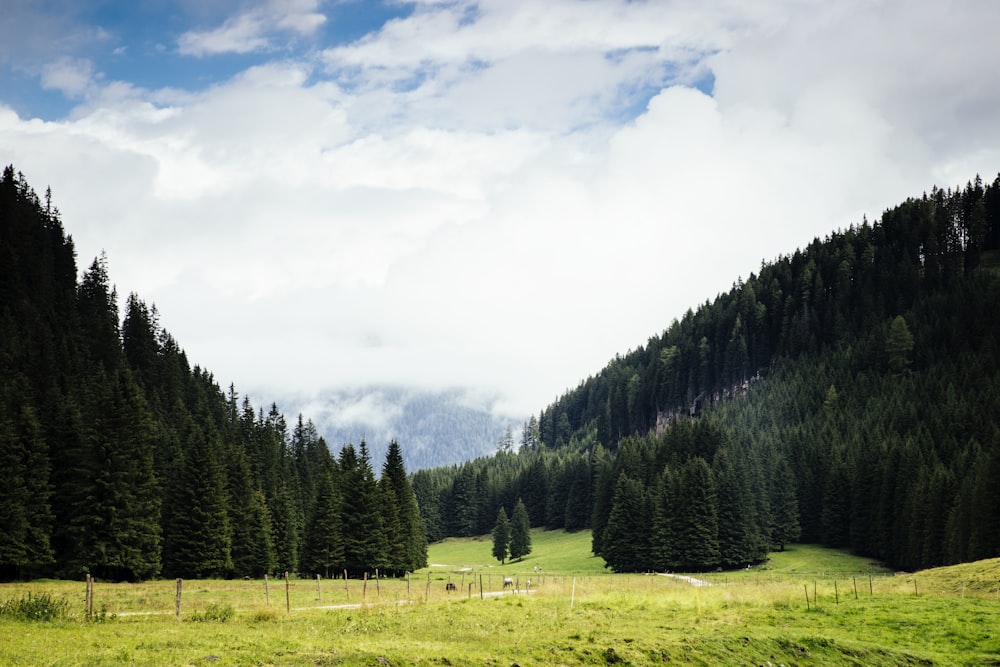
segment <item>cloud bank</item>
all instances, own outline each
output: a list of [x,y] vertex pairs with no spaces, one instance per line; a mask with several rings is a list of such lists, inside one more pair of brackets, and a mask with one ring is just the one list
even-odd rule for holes
[[252,4],[162,40],[173,57],[207,65],[228,54],[258,54],[253,63],[203,86],[193,79],[153,88],[104,74],[99,62],[73,53],[38,68],[41,85],[77,100],[67,116],[43,121],[12,110],[0,92],[0,154],[41,190],[50,183],[84,267],[103,249],[118,287],[157,304],[165,327],[222,383],[267,398],[368,385],[479,389],[496,398],[494,409],[519,416],[536,411],[606,363],[772,259],[935,185],[954,186],[980,173],[990,179],[1000,166],[998,47],[991,27],[1000,24],[1000,4],[954,2],[947,11],[896,0],[843,2],[503,2],[421,2],[356,39],[338,42],[319,2]]

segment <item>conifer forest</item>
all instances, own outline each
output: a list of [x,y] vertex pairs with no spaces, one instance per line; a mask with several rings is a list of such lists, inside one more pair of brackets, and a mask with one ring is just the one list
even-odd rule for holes
[[344,445],[336,458],[311,422],[300,417],[291,426],[276,407],[256,409],[231,386],[223,392],[207,369],[191,367],[179,343],[160,325],[157,311],[129,293],[119,322],[119,296],[111,284],[104,258],[96,258],[78,281],[75,249],[47,192],[43,202],[22,176],[7,166],[0,181],[0,467],[5,477],[0,489],[0,579],[52,576],[79,579],[88,574],[108,580],[141,580],[160,576],[192,578],[257,576],[282,572],[358,576],[368,573],[402,574],[426,565],[426,540],[399,444],[390,443],[378,480],[365,443]]
[[274,403],[266,411],[188,361],[180,344],[160,324],[158,311],[132,292],[121,303],[102,256],[82,272],[50,191],[40,198],[21,174],[7,166],[0,180],[0,507],[0,579],[95,576],[110,580],[255,576],[286,571],[308,575],[402,574],[427,565],[427,543],[449,536],[488,535],[522,503],[531,527],[592,530],[592,549],[615,571],[696,571],[747,566],[796,541],[839,547],[909,570],[1000,556],[1000,185],[976,178],[960,188],[936,189],[769,262],[611,362],[526,421],[519,436],[502,440],[495,454],[446,467],[405,472],[401,445],[391,442],[384,461],[372,461],[366,443],[343,445],[336,454],[303,415],[290,425]]

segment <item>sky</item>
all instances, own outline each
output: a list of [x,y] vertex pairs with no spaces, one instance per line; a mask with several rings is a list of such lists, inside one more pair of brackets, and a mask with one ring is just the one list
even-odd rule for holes
[[40,194],[49,185],[84,270],[103,251],[122,303],[130,291],[157,307],[163,327],[220,383],[263,403],[289,396],[304,404],[328,391],[384,385],[433,390],[456,388],[495,412],[518,417],[537,413],[566,391],[761,266],[935,186],[952,187],[1000,172],[1000,2],[957,0],[945,4],[910,0],[519,0],[375,2],[344,0],[0,0],[0,163],[14,165]]

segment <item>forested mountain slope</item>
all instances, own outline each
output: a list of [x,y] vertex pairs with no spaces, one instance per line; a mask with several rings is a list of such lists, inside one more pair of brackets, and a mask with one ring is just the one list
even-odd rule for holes
[[533,444],[518,453],[416,475],[413,481],[432,535],[437,516],[448,517],[444,531],[459,535],[471,528],[456,516],[475,514],[479,532],[500,505],[523,496],[535,525],[564,526],[570,516],[581,516],[579,478],[586,472],[595,550],[616,570],[701,569],[750,563],[795,538],[846,547],[907,569],[1000,555],[1000,417],[1000,348],[996,334],[1000,320],[1000,178],[985,186],[978,177],[961,189],[932,191],[886,211],[878,222],[864,221],[767,264],[718,298],[690,311],[642,347],[622,355],[541,412],[525,430]]
[[0,579],[40,576],[82,577],[86,572],[107,579],[139,579],[157,576],[208,577],[255,575],[284,572],[322,573],[413,570],[426,563],[426,540],[398,444],[389,445],[378,482],[365,444],[344,446],[336,460],[311,423],[299,420],[291,428],[273,403],[267,412],[239,399],[233,386],[224,394],[207,370],[191,366],[179,344],[159,325],[157,312],[131,293],[126,300],[124,320],[119,324],[118,295],[111,284],[104,258],[94,260],[78,284],[75,249],[47,192],[43,203],[21,175],[8,166],[0,178],[0,471]]
[[495,452],[507,429],[515,425],[514,421],[494,414],[488,401],[475,400],[460,390],[422,390],[417,388],[386,385],[371,385],[325,391],[305,401],[293,398],[281,401],[281,405],[302,407],[290,411],[308,413],[321,436],[334,446],[347,442],[368,441],[373,459],[382,460],[387,444],[394,439],[407,443],[403,454],[408,470],[446,466]]

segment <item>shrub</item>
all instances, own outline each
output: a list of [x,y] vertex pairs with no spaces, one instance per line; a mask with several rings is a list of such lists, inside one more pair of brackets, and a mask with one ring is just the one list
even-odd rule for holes
[[32,621],[51,621],[69,616],[69,602],[64,598],[56,598],[46,593],[33,596],[30,592],[25,596],[19,599],[11,599],[0,604],[0,617]]
[[232,619],[235,613],[234,608],[230,605],[211,603],[202,614],[196,613],[191,615],[190,620],[196,622],[212,621],[221,622],[226,622]]

